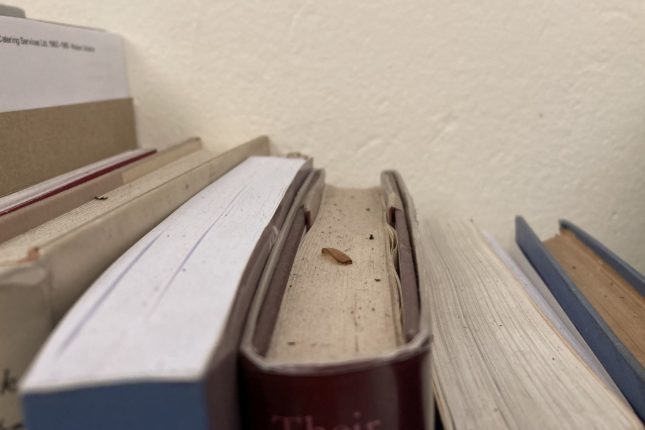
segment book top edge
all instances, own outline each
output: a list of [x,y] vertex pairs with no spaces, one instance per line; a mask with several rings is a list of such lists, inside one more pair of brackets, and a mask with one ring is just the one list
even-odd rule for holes
[[[305,161],[273,157],[251,157],[199,193],[153,229],[106,270],[65,317],[40,353],[23,383],[23,390],[30,391],[66,386],[145,378],[192,378],[203,373],[224,335],[224,330],[241,281],[255,249],[264,237],[283,198],[298,172],[305,166]],[[212,327],[208,331],[197,327]]]

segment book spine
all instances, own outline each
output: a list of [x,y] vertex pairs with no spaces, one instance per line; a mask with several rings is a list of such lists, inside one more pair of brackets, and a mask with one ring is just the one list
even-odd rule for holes
[[384,185],[393,197],[403,196],[404,201],[392,206],[392,220],[405,249],[399,256],[399,266],[403,265],[405,285],[416,293],[404,298],[402,306],[410,312],[409,329],[404,332],[411,338],[405,346],[390,355],[357,361],[306,365],[279,365],[267,362],[264,357],[275,323],[275,318],[300,241],[308,225],[312,225],[324,179],[321,175],[308,194],[303,207],[294,207],[288,221],[289,229],[278,240],[272,257],[267,264],[255,304],[247,321],[247,331],[241,347],[242,414],[245,429],[305,430],[431,429],[433,425],[434,413],[432,400],[430,366],[430,336],[425,327],[413,327],[420,324],[418,308],[418,286],[415,268],[413,239],[415,235],[415,218],[412,204],[398,176],[388,173]]
[[204,395],[205,389],[201,381],[182,382],[178,381],[163,382],[155,381],[135,381],[130,383],[118,383],[87,387],[76,387],[53,392],[37,392],[24,395],[22,400],[26,426],[18,429],[41,430],[137,430],[143,429],[164,430],[186,429],[191,430],[208,430],[207,408]]
[[427,420],[424,404],[425,395],[422,382],[430,379],[425,373],[428,369],[429,349],[426,345],[402,356],[388,360],[372,360],[359,365],[344,365],[321,367],[318,371],[291,373],[286,369],[280,372],[266,371],[256,366],[254,362],[243,356],[243,412],[245,428],[279,430],[365,430],[388,429],[425,429]]
[[18,382],[26,371],[31,358],[35,354],[53,327],[49,293],[51,281],[50,271],[39,261],[33,261],[0,273],[0,413],[0,429],[24,429],[20,409],[20,401],[18,393]]

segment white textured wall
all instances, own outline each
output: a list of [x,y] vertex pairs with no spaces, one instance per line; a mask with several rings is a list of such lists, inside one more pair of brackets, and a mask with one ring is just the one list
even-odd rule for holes
[[325,166],[332,183],[362,185],[374,184],[383,168],[399,168],[414,194],[419,209],[430,215],[451,212],[474,217],[481,226],[506,239],[511,235],[513,215],[523,213],[544,238],[555,231],[558,217],[568,217],[601,239],[641,270],[645,271],[645,11],[643,0],[499,1],[448,0],[444,1],[236,1],[32,0],[13,3],[26,9],[30,17],[107,28],[126,37],[132,89],[138,105],[140,133],[144,145],[164,145],[190,135],[201,135],[208,144],[229,146],[259,134],[270,134],[281,150],[295,150],[313,155],[319,166]]

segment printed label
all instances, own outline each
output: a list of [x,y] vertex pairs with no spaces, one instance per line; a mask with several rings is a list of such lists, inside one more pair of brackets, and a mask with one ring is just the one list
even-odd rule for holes
[[270,428],[278,430],[373,430],[382,429],[380,419],[364,419],[359,411],[355,411],[351,419],[344,423],[339,423],[332,426],[323,427],[317,423],[312,415],[292,416],[273,415],[271,419],[271,424]]
[[122,41],[119,36],[107,32],[19,18],[0,16],[0,63],[2,72],[0,76],[0,112],[4,112],[115,99],[129,97],[129,93]]

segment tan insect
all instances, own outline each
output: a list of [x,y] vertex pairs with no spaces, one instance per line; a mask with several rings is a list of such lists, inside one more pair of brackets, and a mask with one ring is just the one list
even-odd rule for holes
[[346,265],[352,264],[352,259],[348,255],[341,251],[335,248],[322,248],[322,254],[331,256],[335,261],[341,264]]

